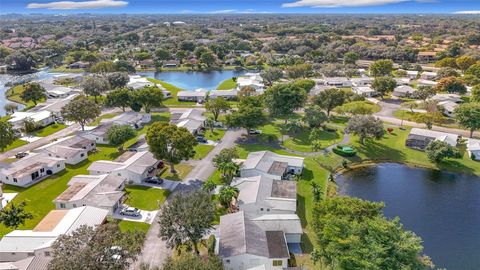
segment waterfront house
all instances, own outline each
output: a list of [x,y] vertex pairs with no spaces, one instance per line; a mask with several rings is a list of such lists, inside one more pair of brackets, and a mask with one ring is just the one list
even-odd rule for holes
[[467,152],[470,158],[474,159],[475,160],[480,160],[480,141],[479,139],[475,139],[469,138],[467,141]]
[[12,124],[15,129],[22,129],[25,119],[31,119],[36,123],[38,127],[44,127],[54,123],[55,121],[53,114],[51,112],[44,110],[40,110],[42,111],[32,112],[23,112],[17,111],[12,114],[10,119],[8,119],[8,122]]
[[432,141],[442,141],[452,146],[456,147],[459,139],[459,136],[455,134],[436,131],[424,129],[416,128],[412,128],[409,134],[405,143],[406,146],[412,148],[420,150],[424,150],[428,145]]
[[180,91],[177,93],[177,97],[178,101],[188,101],[202,103],[206,100],[208,92],[206,89],[198,89],[194,91]]
[[230,90],[214,90],[210,91],[209,96],[209,98],[214,99],[218,97],[222,97],[227,100],[236,100],[237,98],[238,90],[236,89],[232,89]]
[[325,85],[337,87],[341,88],[352,87],[352,83],[348,78],[344,77],[325,77],[323,80]]
[[78,136],[71,136],[69,137],[63,138],[46,145],[40,147],[32,151],[38,153],[44,153],[51,157],[61,158],[65,159],[66,164],[74,165],[88,158],[88,152],[93,150],[97,147],[94,141]]

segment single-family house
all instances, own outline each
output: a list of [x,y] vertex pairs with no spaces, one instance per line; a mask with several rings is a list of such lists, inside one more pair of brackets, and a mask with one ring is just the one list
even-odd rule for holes
[[324,80],[324,84],[329,86],[340,87],[340,88],[345,87],[352,87],[352,83],[348,78],[344,77],[326,77],[322,80]]
[[238,77],[236,82],[237,84],[237,88],[238,90],[245,86],[251,87],[257,91],[262,91],[265,87],[263,80],[259,73],[248,73],[243,76],[239,77]]
[[258,226],[264,231],[283,231],[287,245],[299,245],[301,242],[301,238],[303,231],[300,219],[297,214],[266,214],[258,216],[259,215],[253,215],[249,213],[245,213],[245,216],[249,218],[254,224]]
[[177,112],[172,112],[170,120],[171,123],[175,124],[179,127],[183,127],[190,131],[194,135],[200,132],[204,125],[206,118],[201,110],[197,109],[188,109],[183,111]]
[[479,139],[475,139],[469,138],[467,141],[466,146],[467,144],[467,152],[470,158],[471,158],[474,160],[480,160],[480,141]]
[[411,80],[417,79],[417,78],[419,74],[419,72],[417,71],[407,70],[406,73],[408,78],[413,79]]
[[32,151],[38,153],[44,153],[50,157],[53,157],[65,159],[65,163],[68,164],[74,165],[88,158],[88,152],[96,148],[95,142],[78,136],[71,136],[69,137],[63,138],[46,145],[40,147]]
[[61,117],[61,109],[66,105],[73,99],[79,95],[77,94],[72,94],[62,98],[58,98],[48,99],[43,103],[38,104],[38,105],[30,110],[28,111],[31,112],[48,111],[52,114],[54,118],[57,117]]
[[288,268],[289,251],[284,232],[282,231],[265,231],[258,225],[245,216],[245,212],[241,211],[236,213],[220,216],[219,243],[218,255],[223,260],[224,269],[229,270],[240,270],[247,269],[264,265],[265,269],[270,270],[278,270]]
[[143,125],[149,123],[151,120],[151,115],[149,114],[143,114],[133,111],[129,111],[120,114],[112,118],[108,119],[101,119],[100,124],[126,125],[128,125],[136,129],[143,127]]
[[229,90],[214,90],[210,91],[209,95],[209,99],[210,98],[214,99],[218,97],[222,97],[227,100],[236,100],[237,98],[238,90],[236,89],[233,89]]
[[451,101],[449,102],[458,103],[462,103],[463,100],[462,99],[460,95],[456,94],[438,94],[438,93],[436,94],[430,98],[430,100],[434,100],[438,102]]
[[366,76],[362,76],[362,77],[355,78],[351,78],[350,80],[352,84],[352,86],[357,87],[361,87],[373,84],[374,78]]
[[397,85],[399,86],[404,85],[410,85],[411,81],[411,79],[409,78],[394,78],[394,81],[395,79]]
[[[97,208],[88,206],[67,210],[52,210],[31,230],[15,230],[5,235],[0,241],[0,262],[17,262],[24,267],[19,269],[46,269],[46,266],[51,258],[51,246],[60,235],[70,234],[82,226],[86,226],[95,227],[100,225],[105,222],[108,212],[107,210]],[[36,259],[37,256],[47,261],[42,261],[44,264],[37,265],[37,268],[28,268]]]
[[6,165],[4,168],[0,169],[0,181],[3,183],[18,186],[25,187],[29,186],[65,169],[65,160],[62,158],[51,157],[44,153],[37,154],[31,154],[18,161]]
[[8,121],[8,122],[12,124],[15,129],[21,129],[26,118],[27,119],[31,119],[40,127],[44,127],[54,123],[55,119],[52,113],[48,111],[44,110],[40,111],[34,112],[20,112],[18,111],[13,113]]
[[177,60],[169,60],[164,63],[163,62],[163,67],[168,68],[175,68],[179,66],[180,66],[180,62]]
[[441,101],[436,104],[440,106],[443,108],[443,114],[449,117],[454,117],[455,115],[455,113],[454,112],[456,108],[460,106],[459,104],[452,101],[446,100],[448,101]]
[[435,72],[431,72],[425,71],[421,74],[420,78],[426,80],[433,80],[437,78],[437,73]]
[[411,96],[416,90],[416,89],[410,86],[406,85],[400,85],[402,86],[397,86],[392,93],[392,96],[399,97],[411,97]]
[[88,140],[92,140],[97,144],[108,144],[109,142],[107,137],[106,134],[109,128],[112,127],[113,123],[107,123],[105,124],[101,124],[91,130],[82,132],[82,133],[78,135]]
[[53,200],[53,202],[57,209],[70,209],[85,206],[90,206],[108,210],[108,215],[113,215],[117,209],[121,206],[123,198],[125,197],[124,187],[125,179],[114,174],[104,174],[102,175],[78,175],[73,177],[68,184],[68,188]]
[[115,176],[123,178],[125,181],[135,183],[140,183],[152,173],[154,172],[157,167],[159,163],[155,158],[151,152],[147,151],[136,152],[136,153],[123,162],[102,160],[93,162],[87,169],[90,175],[110,174],[114,174]]
[[417,56],[417,61],[422,63],[426,63],[435,61],[437,53],[438,52],[432,51],[425,51],[423,52],[419,52]]
[[293,175],[297,175],[302,173],[304,165],[304,158],[282,155],[267,151],[250,152],[246,159],[240,167],[240,176],[244,178],[261,175],[277,180],[288,179]]
[[250,213],[259,215],[268,214],[296,214],[297,201],[296,198],[297,194],[296,181],[289,181],[275,180],[266,176],[259,175],[257,176],[242,178],[237,178],[232,181],[231,186],[238,188],[239,194],[235,205],[241,210]]
[[436,131],[424,129],[416,128],[412,128],[409,134],[405,143],[406,146],[412,148],[420,150],[424,150],[428,145],[432,141],[442,141],[452,146],[456,147],[459,139],[459,136],[455,134]]
[[194,91],[180,91],[177,93],[177,97],[178,101],[191,101],[201,103],[205,101],[207,97],[208,91],[205,89],[198,89]]
[[372,97],[378,94],[374,89],[369,86],[358,86],[352,88],[352,91],[357,94],[366,97]]
[[418,79],[420,80],[417,80],[417,87],[429,87],[427,86],[431,87],[435,87],[437,84],[437,82],[435,81],[422,79]]

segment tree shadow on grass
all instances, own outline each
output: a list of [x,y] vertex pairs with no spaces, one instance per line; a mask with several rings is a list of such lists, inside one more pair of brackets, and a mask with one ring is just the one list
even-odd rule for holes
[[446,159],[441,162],[436,164],[437,168],[439,168],[441,170],[449,170],[463,173],[470,174],[475,174],[475,170],[471,169],[473,168],[468,167],[461,163],[457,160],[453,159]]
[[312,170],[305,168],[304,168],[302,172],[302,180],[309,181],[313,180],[314,179],[314,175]]
[[393,148],[377,142],[370,140],[366,140],[364,145],[360,144],[356,144],[357,152],[366,156],[366,158],[374,160],[391,160],[399,162],[403,162],[407,161],[406,156],[403,152]]
[[[299,217],[301,222],[302,228],[306,228],[308,224],[306,218],[306,199],[305,197],[298,194],[297,195],[297,214]],[[301,239],[301,243],[302,251],[305,253],[310,253],[313,249],[313,245],[311,241],[309,235],[304,232],[302,235]]]

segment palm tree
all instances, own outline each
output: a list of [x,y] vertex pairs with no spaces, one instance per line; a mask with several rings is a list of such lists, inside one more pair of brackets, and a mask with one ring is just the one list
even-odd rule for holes
[[226,181],[226,183],[230,183],[237,172],[239,168],[239,167],[236,163],[232,162],[223,162],[218,165],[218,168],[224,177]]
[[230,186],[224,186],[220,189],[219,194],[219,200],[222,205],[227,208],[230,208],[231,204],[233,198],[237,198],[239,193],[239,192],[238,188]]

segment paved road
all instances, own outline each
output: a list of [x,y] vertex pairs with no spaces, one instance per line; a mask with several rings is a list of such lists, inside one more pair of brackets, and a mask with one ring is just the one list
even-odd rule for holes
[[[222,149],[234,147],[236,141],[242,134],[244,130],[228,130],[225,134],[221,142],[212,149],[206,157],[196,163],[195,167],[192,170],[187,176],[185,181],[179,184],[169,197],[163,206],[168,204],[172,194],[198,189],[204,181],[206,181],[215,170],[212,161],[214,156],[219,153]],[[140,269],[140,265],[143,263],[152,266],[156,266],[160,267],[171,254],[172,250],[166,246],[166,242],[161,239],[158,235],[160,227],[158,223],[158,214],[154,220],[147,233],[143,249],[136,263],[129,268],[132,269]]]

